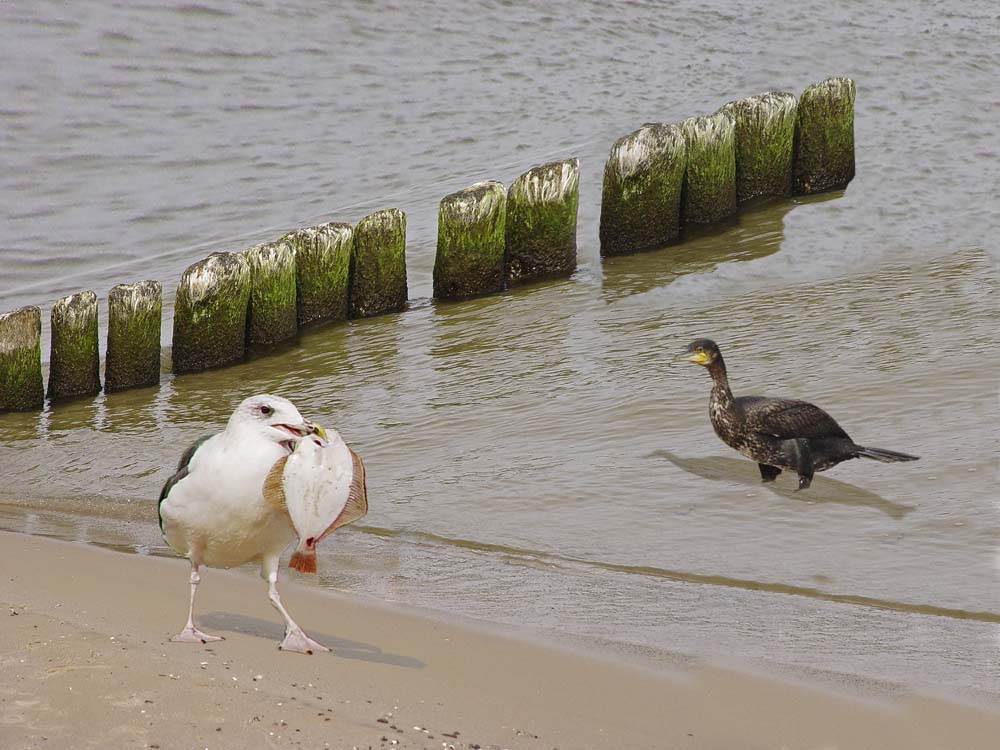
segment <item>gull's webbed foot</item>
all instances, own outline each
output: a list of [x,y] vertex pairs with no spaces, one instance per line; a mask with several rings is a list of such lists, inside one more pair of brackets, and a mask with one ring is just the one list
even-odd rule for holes
[[285,637],[278,646],[280,650],[284,650],[311,655],[315,652],[328,652],[330,649],[309,637],[299,628],[295,627],[286,630]]
[[205,643],[224,640],[222,636],[209,635],[192,626],[187,626],[181,632],[170,639],[171,642],[196,643]]

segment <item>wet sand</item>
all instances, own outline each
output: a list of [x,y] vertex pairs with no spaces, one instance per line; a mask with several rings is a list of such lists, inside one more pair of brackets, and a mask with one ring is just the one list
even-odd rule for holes
[[481,630],[463,619],[451,621],[393,605],[284,582],[283,600],[305,629],[334,651],[310,657],[276,650],[281,629],[260,581],[242,572],[207,571],[199,592],[200,626],[227,639],[207,646],[171,643],[166,639],[182,625],[188,589],[186,561],[121,554],[89,546],[0,532],[0,746],[7,748],[159,747],[504,748],[894,748],[992,748],[1000,731],[1000,714],[929,697],[873,698],[707,665],[664,672],[613,662],[511,633]]

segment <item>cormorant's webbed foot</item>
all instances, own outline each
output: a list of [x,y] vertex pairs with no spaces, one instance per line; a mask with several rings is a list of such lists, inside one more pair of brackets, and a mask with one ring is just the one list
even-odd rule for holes
[[780,468],[761,463],[758,464],[762,480],[765,483],[774,481],[781,472]]
[[812,472],[808,474],[799,474],[799,483],[798,490],[804,490],[810,487],[812,480],[813,476]]

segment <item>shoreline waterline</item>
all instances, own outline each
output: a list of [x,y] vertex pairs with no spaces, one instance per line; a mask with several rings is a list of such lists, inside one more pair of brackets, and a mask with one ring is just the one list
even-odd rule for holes
[[[992,707],[1000,695],[1000,684],[945,688],[928,681],[885,678],[876,671],[845,672],[832,665],[823,667],[783,660],[781,654],[736,657],[736,653],[700,647],[679,651],[610,634],[581,633],[547,622],[497,621],[474,606],[454,609],[432,597],[414,598],[406,590],[386,591],[343,576],[336,566],[347,560],[350,568],[366,565],[355,553],[329,554],[331,544],[320,547],[320,576],[303,576],[282,565],[281,575],[309,588],[410,608],[432,619],[457,618],[472,627],[495,633],[518,633],[540,644],[574,649],[584,654],[660,671],[687,665],[721,663],[785,679],[805,679],[830,689],[876,696],[899,696],[932,692],[969,705]],[[762,596],[821,601],[836,608],[881,610],[903,618],[914,616],[973,621],[985,625],[1000,622],[1000,615],[992,612],[974,612],[903,602],[882,602],[856,596],[804,591],[799,587],[752,581],[733,581],[721,576],[629,568],[592,561],[571,559],[541,552],[439,537],[432,533],[363,527],[350,527],[350,536],[378,538],[399,549],[421,550],[417,552],[396,551],[400,560],[420,554],[433,556],[447,549],[490,561],[491,566],[539,567],[550,573],[573,575],[592,570],[656,579],[661,578],[694,591],[719,589],[725,601],[727,588]],[[148,518],[150,505],[142,501],[102,503],[100,514],[91,514],[92,502],[82,499],[40,502],[0,498],[0,531],[91,546],[123,554],[164,559],[180,559],[163,541],[154,520]],[[249,563],[235,570],[255,579],[257,566]],[[708,641],[712,636],[710,628],[699,634]],[[665,602],[664,617],[670,618],[669,602]]]

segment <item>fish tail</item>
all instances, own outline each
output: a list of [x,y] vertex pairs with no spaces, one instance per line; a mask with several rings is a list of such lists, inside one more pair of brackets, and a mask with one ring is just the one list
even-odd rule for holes
[[308,547],[304,549],[300,547],[295,550],[289,562],[289,567],[304,573],[316,574],[317,570],[317,561],[315,548]]

